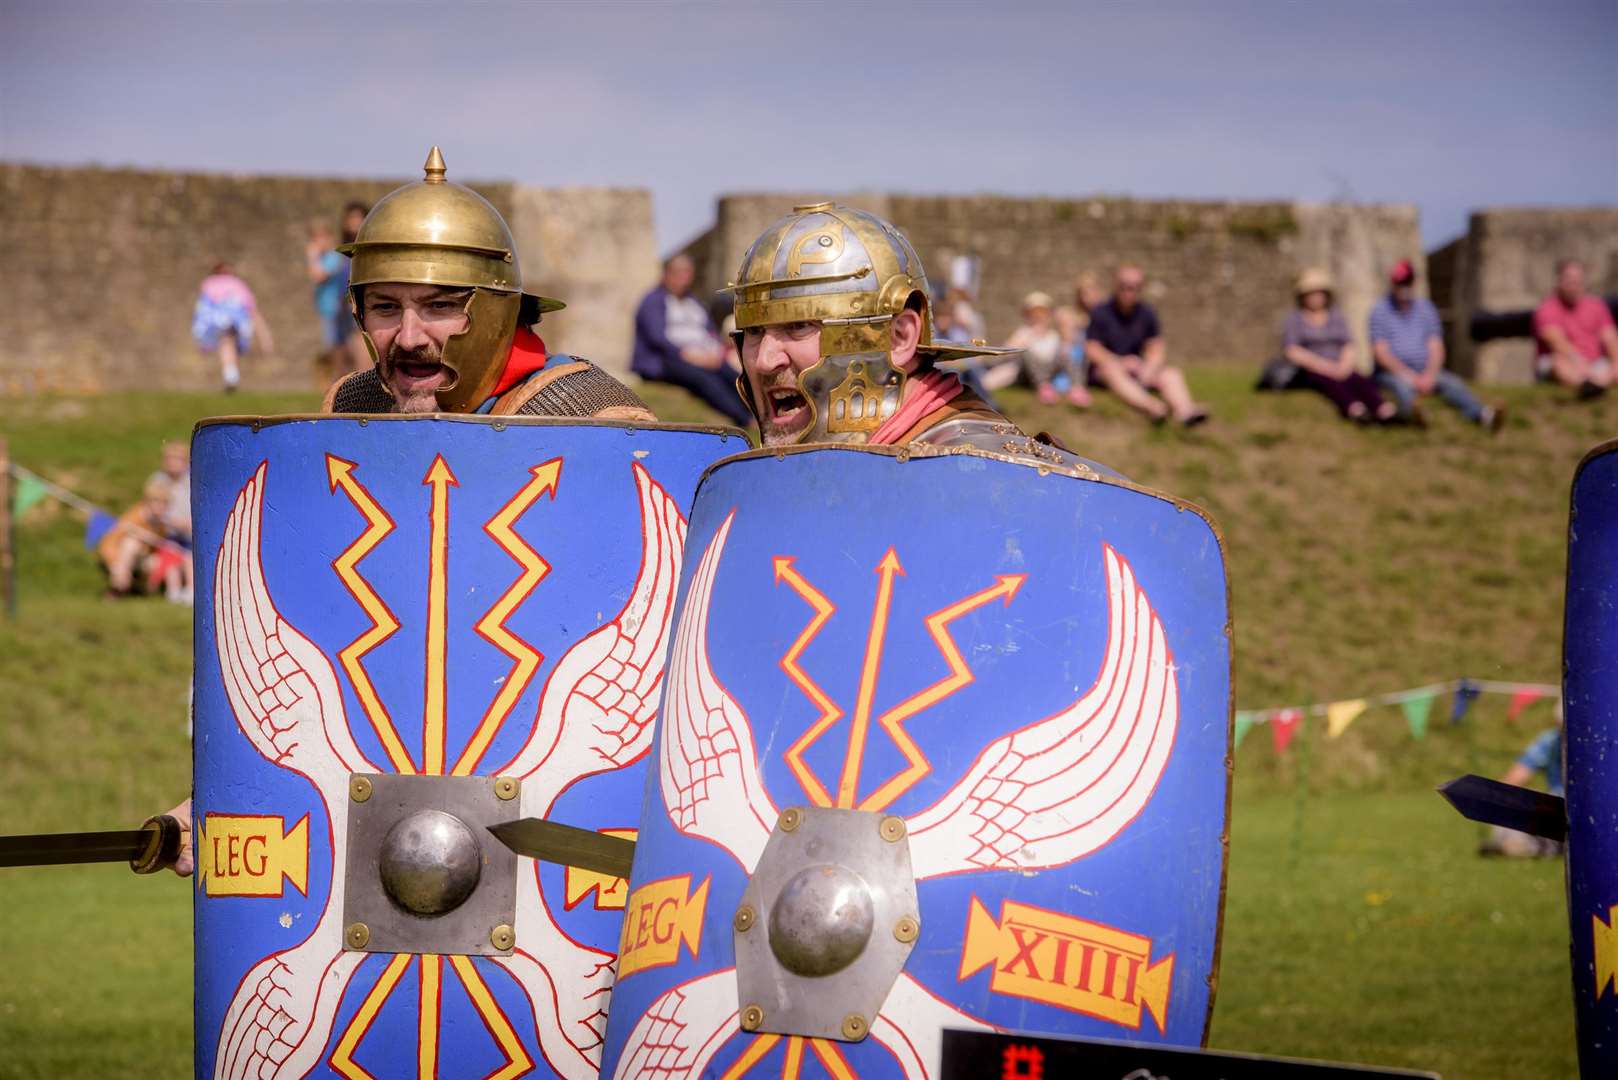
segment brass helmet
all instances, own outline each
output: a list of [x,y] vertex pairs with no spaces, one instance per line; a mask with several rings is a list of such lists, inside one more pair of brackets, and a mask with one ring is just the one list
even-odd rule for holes
[[[438,146],[432,148],[425,163],[423,180],[399,187],[372,207],[353,242],[340,245],[337,250],[350,257],[349,296],[357,321],[362,313],[362,290],[367,284],[398,283],[471,287],[466,309],[468,327],[445,343],[441,362],[451,370],[451,380],[436,394],[440,408],[458,413],[473,410],[492,393],[509,355],[520,317],[531,323],[542,313],[565,307],[559,300],[524,294],[513,235],[500,214],[488,201],[465,186],[446,181],[446,165]],[[379,359],[369,333],[364,336],[373,360]]]
[[[917,307],[922,323],[917,353],[924,368],[937,361],[1005,351],[982,346],[964,347],[934,343],[927,277],[913,246],[895,226],[871,213],[828,202],[793,207],[792,212],[766,229],[747,251],[730,291],[734,293],[737,336],[747,329],[796,322],[820,322],[820,362],[799,374],[798,385],[814,416],[799,441],[863,442],[898,410],[906,375],[891,364],[891,321],[908,307]],[[758,416],[745,371],[738,383],[743,398]]]

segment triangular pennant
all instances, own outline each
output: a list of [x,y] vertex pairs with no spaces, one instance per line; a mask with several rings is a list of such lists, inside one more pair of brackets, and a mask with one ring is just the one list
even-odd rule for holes
[[1401,707],[1413,737],[1420,740],[1426,734],[1430,712],[1436,695],[1430,693],[1408,698],[1401,702]]
[[1462,678],[1457,684],[1452,703],[1450,722],[1456,724],[1460,723],[1473,702],[1480,694],[1480,688],[1472,680]]
[[1327,720],[1327,733],[1329,738],[1338,738],[1367,707],[1367,702],[1364,698],[1334,702],[1328,705],[1326,710]]
[[13,500],[13,513],[19,517],[34,505],[46,498],[49,494],[49,489],[41,479],[30,475],[21,475],[16,478]]
[[101,540],[117,523],[117,519],[102,511],[97,510],[92,512],[87,522],[84,543],[86,550],[94,550]]
[[1240,746],[1243,740],[1255,722],[1255,714],[1250,711],[1237,711],[1234,718],[1233,749]]
[[1515,691],[1512,695],[1506,718],[1508,723],[1514,723],[1525,709],[1534,702],[1545,696],[1543,691],[1537,688],[1525,687]]
[[1291,741],[1302,718],[1301,709],[1290,708],[1277,711],[1271,714],[1270,723],[1274,748],[1278,755],[1284,753]]

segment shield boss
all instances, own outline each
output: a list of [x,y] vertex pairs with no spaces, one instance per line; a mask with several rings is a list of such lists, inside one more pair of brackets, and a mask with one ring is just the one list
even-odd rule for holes
[[481,849],[470,828],[453,814],[425,808],[400,819],[385,836],[379,855],[379,873],[390,899],[407,911],[424,916],[439,916],[460,906],[477,886],[481,871]]
[[857,873],[843,866],[822,864],[802,869],[787,882],[773,904],[769,918],[769,944],[778,961],[789,970],[803,976],[825,976],[844,969],[858,957],[870,939],[874,923],[874,909],[868,884]]

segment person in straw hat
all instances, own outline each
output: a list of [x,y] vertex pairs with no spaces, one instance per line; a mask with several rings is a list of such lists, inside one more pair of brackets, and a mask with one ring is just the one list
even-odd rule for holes
[[1056,404],[1065,396],[1070,403],[1078,407],[1089,406],[1090,399],[1075,372],[1063,334],[1055,321],[1053,300],[1046,292],[1034,291],[1024,297],[1021,310],[1023,322],[1006,343],[1007,348],[1018,350],[1022,353],[1022,373],[1044,404]]
[[1358,369],[1356,349],[1346,321],[1333,302],[1334,284],[1327,270],[1309,267],[1298,276],[1295,287],[1296,308],[1288,314],[1282,329],[1282,349],[1285,359],[1299,368],[1299,382],[1327,397],[1345,419],[1361,422],[1389,423],[1397,417],[1397,405],[1385,399],[1373,379]]

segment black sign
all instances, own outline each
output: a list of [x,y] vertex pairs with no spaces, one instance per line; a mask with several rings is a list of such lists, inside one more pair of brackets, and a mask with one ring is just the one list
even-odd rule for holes
[[1379,1077],[1439,1079],[1439,1074],[1186,1048],[1104,1041],[1062,1039],[1009,1033],[946,1030],[943,1034],[942,1080],[1295,1080],[1372,1080]]

